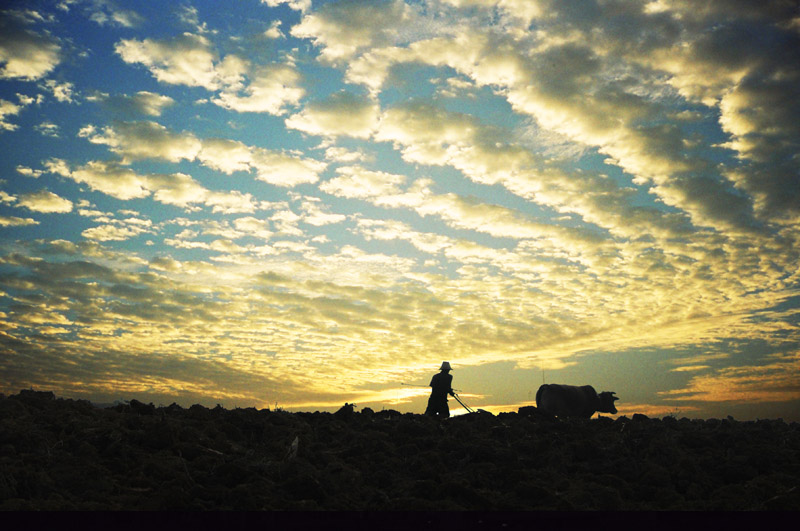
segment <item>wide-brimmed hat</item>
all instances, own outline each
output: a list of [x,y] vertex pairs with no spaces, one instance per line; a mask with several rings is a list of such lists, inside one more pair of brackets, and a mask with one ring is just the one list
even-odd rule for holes
[[452,370],[452,369],[449,362],[445,361],[441,364],[440,370]]

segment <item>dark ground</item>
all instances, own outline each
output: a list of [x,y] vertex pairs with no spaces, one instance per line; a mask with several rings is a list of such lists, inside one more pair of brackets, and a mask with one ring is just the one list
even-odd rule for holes
[[496,415],[481,411],[440,422],[422,415],[344,407],[337,413],[290,413],[282,411],[169,406],[157,407],[136,401],[103,409],[81,400],[56,399],[51,392],[22,391],[16,395],[0,398],[0,510],[317,510],[396,511],[635,510],[800,510],[800,424],[773,420],[750,421],[628,417],[561,420],[550,418],[532,408]]

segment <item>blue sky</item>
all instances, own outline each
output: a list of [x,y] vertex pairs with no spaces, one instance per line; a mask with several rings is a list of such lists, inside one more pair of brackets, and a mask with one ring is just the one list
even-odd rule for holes
[[313,410],[338,408],[342,403],[422,412],[430,377],[446,359],[454,366],[454,384],[469,405],[499,413],[530,404],[541,382],[583,384],[618,393],[620,414],[800,418],[800,338],[798,314],[800,9],[791,2],[590,1],[504,0],[340,1],[283,0],[155,3],[67,0],[9,3],[0,14],[0,378],[4,394],[30,387],[100,402],[121,399]]

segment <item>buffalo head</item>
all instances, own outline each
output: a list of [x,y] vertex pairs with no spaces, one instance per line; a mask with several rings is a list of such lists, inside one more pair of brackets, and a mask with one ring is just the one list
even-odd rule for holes
[[612,414],[616,414],[617,410],[614,404],[614,401],[618,400],[618,397],[614,396],[615,392],[603,392],[598,395],[599,401],[599,406],[597,410],[599,412],[609,413]]

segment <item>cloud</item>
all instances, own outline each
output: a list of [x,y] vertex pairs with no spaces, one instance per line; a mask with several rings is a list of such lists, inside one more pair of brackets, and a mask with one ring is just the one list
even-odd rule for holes
[[285,35],[281,32],[280,28],[282,21],[276,19],[264,33],[264,36],[269,39],[276,39],[285,38]]
[[[382,87],[393,65],[415,62],[438,66],[448,66],[467,76],[480,86],[502,87],[501,93],[518,113],[532,116],[540,127],[581,144],[592,146],[609,156],[608,160],[634,176],[637,183],[652,183],[652,190],[668,204],[684,211],[696,225],[733,233],[759,233],[762,224],[754,217],[753,205],[733,188],[708,161],[707,154],[689,148],[681,128],[657,123],[664,112],[669,86],[651,72],[641,69],[654,49],[670,49],[670,56],[686,58],[686,52],[671,49],[680,37],[677,23],[665,20],[665,15],[646,14],[630,6],[619,13],[619,19],[586,17],[585,13],[563,10],[561,4],[553,4],[553,10],[543,9],[544,16],[538,34],[518,40],[475,29],[470,35],[458,34],[451,38],[438,37],[401,47],[374,48],[350,62],[346,77],[352,82],[363,83],[374,92]],[[654,28],[663,39],[647,37],[641,30],[626,32],[633,21],[639,21],[647,28]],[[719,96],[742,77],[725,77],[714,89]],[[431,159],[436,150],[418,154],[406,147],[405,155],[408,160]],[[624,67],[642,76],[620,82],[619,73]],[[572,36],[564,42],[563,33],[574,29],[581,39]],[[529,52],[531,46],[537,46],[535,54]],[[749,181],[745,176],[737,182]]]
[[208,139],[202,142],[202,148],[198,153],[197,158],[205,165],[229,175],[237,171],[248,172],[256,165],[255,159],[258,157],[254,153],[254,149],[241,142],[225,139]]
[[123,157],[123,164],[135,160],[154,158],[159,158],[173,162],[177,162],[184,159],[193,161],[201,147],[201,142],[192,133],[174,133],[158,123],[147,121],[137,122],[120,122],[108,127],[104,127],[100,133],[91,125],[83,128],[79,134],[93,143],[107,145],[111,151]]
[[227,174],[237,171],[255,171],[257,179],[277,186],[292,187],[300,184],[316,182],[319,178],[319,174],[326,167],[325,163],[280,152],[273,151],[262,148],[248,146],[240,142],[226,139],[208,139],[203,141],[202,148],[197,157],[204,165]]
[[174,173],[176,174],[160,175],[153,174],[147,176],[147,184],[149,189],[153,191],[153,195],[154,199],[162,203],[180,206],[186,206],[191,204],[204,202],[209,196],[209,191],[188,175],[181,173]]
[[392,42],[399,38],[401,27],[410,24],[413,17],[412,9],[402,1],[396,0],[376,2],[369,0],[348,0],[342,2],[324,5],[312,13],[305,15],[299,24],[292,28],[291,33],[294,37],[311,39],[314,43],[322,48],[321,57],[325,60],[333,63],[351,57],[364,48]]
[[140,25],[146,19],[137,13],[131,10],[123,9],[107,1],[101,1],[94,4],[93,8],[95,9],[90,16],[89,19],[102,26],[106,25],[119,26],[127,28],[132,28]]
[[[459,352],[460,362],[484,372],[482,364],[504,359],[517,367],[580,372],[601,352],[620,359],[652,351],[683,358],[663,368],[680,390],[657,398],[664,402],[791,399],[797,383],[777,376],[797,368],[791,358],[796,341],[793,293],[798,282],[797,62],[797,16],[787,2],[586,1],[443,0],[427,3],[346,1],[323,3],[271,1],[259,6],[269,16],[289,13],[296,25],[263,21],[234,34],[201,24],[194,7],[177,8],[192,33],[168,38],[125,33],[113,40],[123,69],[140,68],[151,84],[116,94],[87,93],[79,77],[48,79],[52,69],[1,108],[10,130],[25,107],[48,100],[26,124],[67,123],[49,112],[82,98],[102,104],[88,109],[130,122],[87,119],[80,133],[88,153],[106,152],[111,159],[71,152],[43,162],[44,175],[24,160],[11,162],[11,183],[0,196],[8,233],[25,233],[1,255],[0,347],[19,354],[3,361],[5,373],[45,374],[62,389],[126,390],[258,398],[263,380],[284,387],[293,404],[339,403],[368,386],[378,387],[429,371],[430,352]],[[24,215],[28,176],[67,186],[81,225],[74,242],[37,240],[46,220]],[[70,37],[54,25],[22,37],[64,46]],[[19,23],[52,24],[27,12],[14,16]],[[641,397],[628,407],[665,410]],[[763,356],[763,348],[781,344],[782,356]],[[127,202],[121,210],[95,192]],[[736,338],[757,345],[728,349]],[[692,354],[725,352],[713,361]],[[167,92],[151,88],[159,82],[175,85]],[[179,100],[199,105],[178,110]],[[33,141],[50,141],[30,131]]]
[[19,173],[28,177],[34,178],[38,178],[42,174],[42,170],[35,170],[25,166],[19,165],[14,169]]
[[16,116],[21,111],[23,107],[8,101],[0,99],[0,131],[13,131],[17,129],[18,125],[6,121],[6,116]]
[[14,20],[20,23],[28,25],[39,23],[52,23],[55,19],[52,14],[48,14],[44,15],[39,11],[32,9],[10,9],[3,11],[2,16],[6,17],[10,20]]
[[[725,174],[738,188],[753,197],[754,208],[762,219],[786,219],[790,221],[800,215],[800,177],[794,157],[797,141],[796,124],[800,117],[800,105],[796,97],[796,87],[800,80],[800,68],[789,69],[781,62],[766,71],[757,71],[746,77],[720,100],[720,123],[723,129],[731,135],[731,140],[723,145],[736,151],[742,165],[729,169]],[[796,64],[793,58],[789,64]]]
[[97,101],[104,104],[113,110],[117,111],[125,115],[132,114],[144,114],[150,116],[157,117],[161,115],[164,109],[174,104],[175,100],[171,97],[147,91],[139,91],[132,95],[121,94],[112,96],[102,93],[100,93],[86,98],[91,101]]
[[393,196],[400,193],[400,186],[407,180],[404,176],[369,170],[356,166],[344,166],[336,169],[337,177],[324,182],[319,185],[320,190],[333,195],[351,198],[372,198],[384,196]]
[[501,184],[513,193],[530,201],[553,208],[562,213],[573,213],[616,234],[631,237],[644,233],[660,238],[678,237],[689,233],[691,227],[686,216],[678,214],[666,214],[657,209],[634,205],[634,189],[620,187],[607,177],[587,172],[569,173],[548,164],[544,157],[513,142],[514,138],[511,132],[483,124],[471,116],[450,112],[423,102],[412,102],[385,110],[375,139],[391,141],[400,149],[405,160],[431,165],[449,165],[458,169],[475,182],[488,185]]
[[[408,241],[418,249],[424,252],[434,254],[450,247],[458,245],[458,241],[436,233],[421,233],[413,230],[408,224],[394,220],[359,219],[357,223],[360,234],[368,240],[376,239],[385,241],[399,239]],[[483,248],[484,253],[487,248]]]
[[373,160],[373,158],[365,153],[361,150],[352,150],[342,147],[336,146],[332,146],[325,149],[325,158],[331,161],[336,162],[351,164],[358,162],[365,162],[369,160]]
[[22,218],[14,216],[0,216],[0,226],[6,227],[38,225],[40,221],[37,221],[31,218]]
[[521,26],[526,29],[533,19],[543,16],[547,11],[547,2],[524,0],[443,0],[444,4],[449,4],[460,8],[481,7],[491,9],[497,8],[502,11],[505,15],[520,19]]
[[257,179],[282,187],[292,187],[300,184],[316,182],[326,166],[324,162],[247,145],[233,140],[214,138],[200,140],[191,133],[176,133],[155,122],[118,122],[99,131],[92,124],[83,128],[78,134],[93,143],[107,145],[111,151],[123,157],[122,163],[127,164],[140,159],[161,159],[173,162],[198,160],[201,164],[229,175],[237,171],[251,172],[255,171]]
[[9,18],[7,12],[0,12],[0,78],[9,79],[19,78],[28,82],[42,78],[54,69],[61,61],[61,48],[52,38],[21,27]]
[[216,191],[211,191],[204,197],[204,203],[212,207],[212,212],[217,213],[229,214],[250,213],[258,209],[259,207],[251,194],[237,191],[222,192]]
[[503,206],[481,202],[475,198],[460,196],[454,193],[434,194],[424,181],[417,181],[411,188],[409,192],[395,197],[380,197],[376,203],[394,207],[403,206],[412,208],[422,216],[438,216],[453,228],[472,230],[488,234],[498,238],[526,239],[541,240],[543,244],[569,250],[570,254],[591,253],[604,244],[602,235],[588,230],[576,229],[541,223],[526,216],[521,212]]
[[39,191],[20,195],[18,201],[18,205],[29,209],[36,212],[47,213],[67,213],[72,211],[73,203],[69,200],[61,197],[56,194],[46,190]]
[[301,210],[304,212],[303,221],[308,224],[315,226],[320,226],[342,222],[346,219],[346,216],[341,214],[335,214],[328,212],[328,207],[322,204],[320,200],[308,198],[302,203]]
[[270,229],[270,225],[268,221],[248,216],[235,219],[233,222],[235,229],[241,234],[240,237],[248,236],[266,240],[270,239],[273,233]]
[[237,90],[226,89],[217,97],[212,99],[212,102],[224,108],[240,112],[262,112],[277,115],[285,114],[287,106],[296,105],[305,94],[305,89],[300,85],[301,77],[296,68],[289,64],[275,64],[258,68],[251,78],[248,85]]
[[50,79],[45,82],[44,86],[53,96],[58,102],[72,103],[74,94],[74,85],[69,82],[60,83],[56,80]]
[[124,39],[115,44],[115,51],[126,63],[141,64],[149,70],[157,80],[164,83],[203,87],[209,90],[216,90],[220,85],[220,77],[217,71],[217,55],[210,50],[210,42],[205,36],[186,33],[172,39],[164,40],[145,39],[140,41],[135,39]]
[[48,136],[54,138],[59,138],[59,128],[56,124],[49,122],[44,122],[34,127],[34,129],[44,136]]
[[192,205],[201,204],[211,207],[214,212],[234,213],[252,212],[257,208],[252,195],[234,191],[219,192],[207,189],[190,176],[182,173],[164,174],[141,174],[121,164],[110,161],[93,161],[72,170],[64,160],[52,159],[45,164],[49,171],[67,177],[77,182],[86,184],[92,189],[122,200],[128,200],[151,196],[158,202],[189,209]]
[[338,92],[326,100],[308,104],[301,112],[286,119],[285,123],[287,127],[315,135],[326,136],[347,136],[359,138],[368,138],[377,125],[379,114],[379,106],[368,98],[357,96],[349,92]]
[[301,76],[292,63],[251,66],[249,62],[233,54],[220,59],[207,36],[185,33],[179,37],[163,40],[145,39],[141,41],[134,39],[123,39],[116,44],[115,50],[126,63],[141,64],[147,68],[157,80],[164,83],[202,87],[210,91],[221,91],[210,100],[221,107],[239,112],[261,112],[278,115],[286,113],[286,106],[296,105],[306,92],[301,85]]
[[261,0],[261,3],[266,5],[270,7],[277,7],[284,4],[291,8],[291,9],[305,12],[311,8],[312,0]]
[[87,229],[82,232],[83,237],[90,240],[103,242],[106,241],[122,241],[130,239],[146,231],[142,227],[130,226],[123,226],[108,224]]
[[763,365],[748,365],[728,367],[692,377],[687,387],[658,393],[665,398],[672,401],[727,402],[753,403],[790,401],[800,399],[800,361],[796,354],[781,357]]

